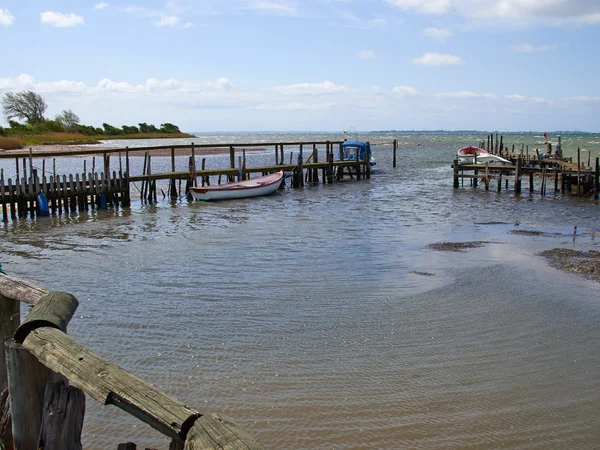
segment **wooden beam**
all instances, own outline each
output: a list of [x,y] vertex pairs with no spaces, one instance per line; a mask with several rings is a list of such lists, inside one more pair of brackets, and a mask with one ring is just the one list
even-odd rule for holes
[[50,292],[27,281],[13,277],[8,276],[0,273],[0,294],[7,299],[23,302],[34,306],[43,296]]
[[189,431],[185,443],[185,450],[211,450],[216,449],[239,450],[261,450],[264,448],[259,444],[249,435],[240,429],[232,419],[222,414],[212,413],[211,414],[200,417],[193,425]]
[[97,355],[58,329],[46,327],[33,330],[22,344],[46,366],[54,371],[64,375],[68,380],[100,403],[106,405],[113,404],[148,424],[160,432],[172,438],[183,438],[191,424],[200,414],[121,368]]

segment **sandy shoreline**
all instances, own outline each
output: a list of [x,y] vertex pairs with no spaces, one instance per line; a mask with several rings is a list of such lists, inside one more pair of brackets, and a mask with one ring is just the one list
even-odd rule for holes
[[[50,145],[38,145],[16,150],[4,150],[0,149],[0,155],[16,155],[21,156],[24,152],[29,153],[30,148],[34,157],[44,157],[44,155],[50,155],[60,157],[62,153],[90,151],[90,155],[96,153],[101,153],[102,151],[114,149],[112,147],[97,145],[77,145],[54,144]],[[229,154],[229,148],[225,147],[195,147],[195,152],[196,156],[223,154]],[[191,156],[191,146],[187,147],[175,149],[175,156]],[[154,156],[171,156],[171,149],[157,149],[150,152]],[[267,150],[265,147],[252,147],[244,149],[247,152],[263,152]],[[143,156],[145,151],[135,151],[135,147],[130,147],[130,156]],[[109,152],[108,154],[115,157],[120,152]],[[84,155],[71,155],[67,154],[63,156],[69,157],[86,156]],[[240,154],[242,149],[236,148],[236,154]]]

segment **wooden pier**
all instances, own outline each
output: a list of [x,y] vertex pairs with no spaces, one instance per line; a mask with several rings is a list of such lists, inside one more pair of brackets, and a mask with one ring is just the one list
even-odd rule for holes
[[[329,184],[348,178],[358,180],[370,178],[371,173],[369,161],[360,160],[357,153],[353,159],[344,159],[344,152],[340,151],[343,141],[327,141],[323,142],[303,142],[183,145],[128,148],[77,150],[55,153],[12,152],[0,155],[0,159],[14,158],[16,175],[13,179],[5,176],[3,169],[0,173],[0,205],[3,221],[39,215],[43,215],[40,202],[47,201],[48,214],[57,215],[111,207],[128,207],[131,202],[131,184],[136,187],[142,202],[156,202],[158,195],[157,182],[168,182],[166,192],[161,188],[162,197],[175,199],[188,195],[192,186],[248,179],[253,174],[265,174],[281,170],[291,173],[291,184],[293,188],[301,188],[308,184],[322,183]],[[56,157],[94,157],[90,172],[84,159],[82,173],[56,174]],[[198,158],[196,154],[206,149],[216,149],[229,155],[229,167],[207,168],[207,157]],[[272,165],[248,167],[246,152],[259,150],[268,151],[273,151],[274,160]],[[156,173],[151,160],[158,154],[171,156],[171,171]],[[130,157],[144,156],[142,173],[132,174],[130,170]],[[187,156],[189,163],[186,171],[176,171],[176,156]],[[33,159],[42,159],[42,169],[34,168]],[[118,160],[118,170],[111,170],[111,164],[115,164]],[[102,162],[102,166],[96,167],[96,156]],[[323,160],[319,160],[319,152],[325,153]],[[289,162],[285,162],[287,149],[289,153]],[[45,162],[52,160],[52,169]],[[394,151],[398,146],[394,140]]]
[[460,164],[457,158],[452,164],[453,172],[453,188],[463,187],[465,178],[469,181],[469,186],[476,188],[482,185],[487,192],[494,182],[497,192],[510,189],[509,184],[515,194],[521,194],[523,177],[528,180],[528,190],[530,194],[534,193],[536,183],[537,190],[542,197],[548,193],[548,182],[551,186],[549,191],[566,195],[599,198],[600,190],[599,180],[600,176],[599,158],[596,158],[593,166],[588,153],[587,166],[581,159],[581,150],[577,148],[577,161],[573,163],[573,157],[565,158],[558,158],[554,156],[547,158],[536,149],[530,152],[528,147],[522,146],[520,151],[506,147],[502,144],[502,137],[494,143],[494,135],[489,135],[486,142],[480,142],[480,147],[488,150],[490,154],[500,156],[513,164],[494,164],[486,163]]
[[[67,334],[67,326],[78,305],[77,299],[68,293],[49,292],[24,280],[9,277],[0,273],[0,333],[4,344],[0,347],[0,448],[8,450],[69,449],[82,449],[81,438],[85,408],[85,393],[103,405],[113,405],[144,422],[170,439],[169,450],[206,450],[215,449],[249,450],[262,448],[254,439],[236,425],[233,420],[219,413],[203,414],[187,406],[84,347]],[[32,309],[24,320],[20,322],[20,302],[31,305]],[[129,442],[118,445],[117,450],[136,450],[136,444]]]

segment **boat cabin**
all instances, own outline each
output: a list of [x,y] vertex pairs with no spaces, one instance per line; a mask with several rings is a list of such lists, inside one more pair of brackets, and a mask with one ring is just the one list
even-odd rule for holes
[[373,160],[371,153],[370,145],[368,142],[358,141],[344,141],[342,145],[341,150],[340,159],[349,160],[355,160],[356,156],[357,148],[358,150],[358,159],[364,161],[368,160],[373,164]]

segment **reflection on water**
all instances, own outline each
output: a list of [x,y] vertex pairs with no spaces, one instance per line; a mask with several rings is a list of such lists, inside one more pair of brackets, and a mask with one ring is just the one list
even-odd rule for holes
[[[600,439],[598,404],[600,359],[596,343],[600,309],[598,284],[550,268],[535,253],[541,248],[599,248],[589,231],[597,231],[597,202],[569,197],[488,192],[452,188],[450,163],[455,149],[464,136],[400,135],[402,166],[392,170],[389,146],[374,146],[378,165],[372,179],[283,191],[275,196],[219,203],[160,202],[152,207],[136,201],[130,210],[94,211],[75,215],[8,222],[0,233],[0,261],[6,271],[50,289],[72,292],[82,303],[68,330],[78,341],[202,412],[218,410],[230,414],[268,448],[310,449],[319,448],[594,448]],[[113,407],[103,407],[89,400],[84,439],[86,449],[115,448],[119,442],[135,441],[139,447],[168,447],[165,438]],[[461,253],[437,252],[426,247],[433,242],[487,240],[486,246]],[[518,229],[547,231],[556,235],[534,237],[508,233]],[[581,234],[572,240],[574,224]]]

